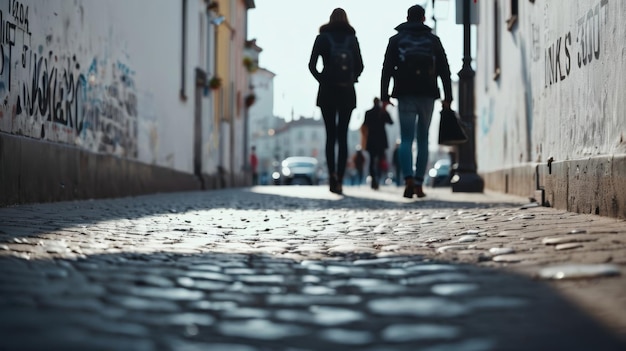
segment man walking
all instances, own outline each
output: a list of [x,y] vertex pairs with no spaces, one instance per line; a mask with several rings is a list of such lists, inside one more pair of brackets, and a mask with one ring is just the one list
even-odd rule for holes
[[[397,99],[398,107],[401,142],[399,150],[399,156],[402,172],[405,177],[405,188],[403,196],[407,198],[418,197],[425,197],[422,187],[428,161],[429,129],[434,107],[434,100],[441,98],[437,81],[438,77],[442,80],[445,98],[442,102],[442,109],[449,109],[452,97],[450,70],[445,51],[439,38],[431,32],[431,28],[424,24],[425,18],[425,9],[418,4],[408,8],[407,21],[394,28],[399,32],[390,38],[385,54],[381,77],[381,98],[384,108],[390,104],[390,96]],[[417,136],[417,154],[415,158],[415,170],[413,170],[413,162],[412,143]],[[388,94],[391,77],[394,81],[392,95]]]
[[376,97],[373,102],[373,107],[366,112],[362,128],[366,130],[367,135],[366,148],[370,157],[369,168],[369,172],[371,179],[371,188],[375,190],[379,189],[379,182],[381,174],[381,164],[385,158],[385,152],[388,147],[388,140],[385,128],[387,124],[394,124],[389,114],[382,106],[380,99]]

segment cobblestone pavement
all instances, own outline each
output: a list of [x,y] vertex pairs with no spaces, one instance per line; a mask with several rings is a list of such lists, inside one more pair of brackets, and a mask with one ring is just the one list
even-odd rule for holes
[[488,351],[492,350],[624,350],[626,345],[626,226],[624,221],[527,205],[525,199],[495,194],[452,194],[449,189],[429,189],[425,200],[404,200],[398,187],[382,187],[377,193],[364,186],[345,188],[345,197],[329,193],[325,187],[271,187],[165,194],[120,199],[27,205],[0,209],[0,350],[368,350]]

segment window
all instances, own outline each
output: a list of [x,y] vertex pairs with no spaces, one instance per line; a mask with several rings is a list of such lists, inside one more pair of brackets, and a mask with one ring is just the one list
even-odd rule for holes
[[510,9],[511,11],[509,19],[507,19],[507,28],[510,32],[511,31],[518,19],[518,0],[510,0]]
[[493,47],[494,57],[494,80],[499,79],[500,73],[500,28],[499,24],[500,20],[499,12],[498,0],[494,0],[494,31],[493,29],[494,36],[494,43]]

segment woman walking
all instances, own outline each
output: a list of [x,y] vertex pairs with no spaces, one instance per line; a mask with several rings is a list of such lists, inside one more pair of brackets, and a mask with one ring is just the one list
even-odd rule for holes
[[[314,43],[308,67],[314,78],[318,81],[319,85],[316,104],[320,109],[325,123],[326,135],[325,153],[329,176],[330,191],[342,195],[342,184],[348,156],[347,137],[348,127],[353,109],[356,107],[356,96],[354,86],[364,68],[360,49],[355,30],[349,23],[346,12],[340,8],[335,8],[330,16],[329,22],[321,26]],[[323,68],[320,73],[317,69],[317,63],[320,56],[322,57]],[[338,149],[335,157],[335,145]]]

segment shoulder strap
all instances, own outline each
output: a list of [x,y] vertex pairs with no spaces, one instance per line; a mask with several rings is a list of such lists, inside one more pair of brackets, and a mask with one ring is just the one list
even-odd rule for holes
[[327,32],[323,34],[329,41],[331,44],[335,43],[333,36],[329,33]]
[[[342,47],[349,48],[352,43],[354,35],[350,34],[348,34],[342,44],[339,45]],[[325,33],[325,34],[329,40],[331,45],[337,45],[337,41],[336,41],[331,33]]]

